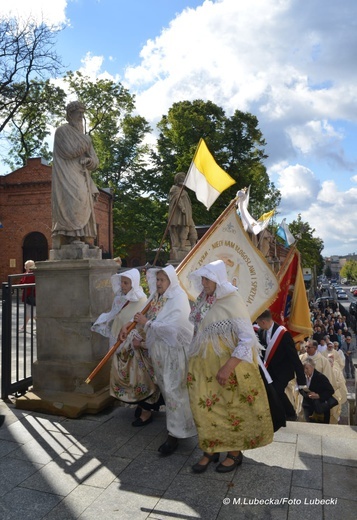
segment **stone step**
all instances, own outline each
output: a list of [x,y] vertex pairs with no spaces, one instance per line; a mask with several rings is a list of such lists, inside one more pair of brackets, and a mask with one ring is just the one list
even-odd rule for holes
[[306,422],[288,422],[286,428],[282,428],[278,431],[276,435],[280,434],[280,432],[285,432],[290,433],[324,437],[335,437],[339,439],[343,438],[346,439],[356,439],[357,430],[357,426],[343,425],[305,423]]

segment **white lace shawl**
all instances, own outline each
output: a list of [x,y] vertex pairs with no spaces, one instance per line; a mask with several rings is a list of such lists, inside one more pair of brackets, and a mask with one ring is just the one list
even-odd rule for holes
[[[125,305],[129,302],[146,302],[146,296],[140,284],[140,272],[136,269],[132,269],[119,274],[112,275],[111,280],[113,291],[115,295],[114,298],[111,310],[106,313],[102,313],[91,327],[91,330],[109,338],[111,337],[113,332],[112,329],[113,322]],[[132,286],[127,294],[123,294],[121,287],[121,277],[123,276],[130,279]]]
[[158,342],[163,344],[171,348],[176,348],[180,346],[187,350],[191,342],[193,334],[193,326],[189,321],[190,305],[186,293],[181,289],[175,291],[175,298],[168,298],[163,307],[158,314],[155,320],[148,320],[144,328],[146,335],[146,345],[150,352],[152,346]]
[[196,356],[205,357],[208,344],[211,344],[215,352],[219,356],[223,355],[224,346],[228,347],[232,353],[232,356],[251,363],[253,362],[253,347],[259,353],[259,343],[254,331],[247,308],[244,302],[238,292],[234,292],[216,301],[202,322],[195,337],[190,349],[190,356]]

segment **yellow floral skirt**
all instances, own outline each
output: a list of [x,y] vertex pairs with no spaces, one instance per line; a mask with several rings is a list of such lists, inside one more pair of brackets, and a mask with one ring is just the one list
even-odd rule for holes
[[204,348],[206,354],[205,358],[197,356],[190,359],[187,381],[191,407],[199,437],[199,445],[202,450],[209,453],[232,451],[257,448],[271,443],[273,439],[273,427],[265,387],[260,375],[257,363],[240,362],[224,387],[217,383],[216,374],[231,356],[231,351],[222,345],[223,353],[220,358],[214,351],[210,344]]

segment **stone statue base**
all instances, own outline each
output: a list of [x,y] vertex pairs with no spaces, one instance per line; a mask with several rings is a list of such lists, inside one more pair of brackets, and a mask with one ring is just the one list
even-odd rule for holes
[[114,298],[110,279],[117,271],[117,263],[112,260],[75,259],[71,260],[36,262],[37,358],[32,368],[33,380],[33,390],[24,396],[16,400],[16,408],[32,410],[74,418],[84,413],[97,413],[115,401],[109,394],[109,378],[111,359],[87,385],[85,381],[109,350],[109,339],[91,331],[91,326],[100,314],[110,310]]
[[48,391],[44,392],[40,391],[36,392],[31,391],[16,400],[16,408],[29,411],[36,411],[36,412],[63,416],[74,419],[79,417],[83,414],[96,414],[112,405],[116,400],[108,394],[108,389],[104,389],[92,396],[86,396],[65,392],[52,392]]
[[70,260],[93,259],[102,260],[102,252],[100,248],[96,246],[91,246],[79,240],[71,242],[73,243],[61,246],[60,249],[51,249],[49,257],[50,260]]
[[180,248],[180,249],[172,247],[170,253],[170,263],[175,262],[180,263],[187,255],[191,249],[191,247]]

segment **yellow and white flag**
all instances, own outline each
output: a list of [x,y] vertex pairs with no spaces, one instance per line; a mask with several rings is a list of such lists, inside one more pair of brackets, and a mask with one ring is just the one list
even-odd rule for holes
[[236,181],[225,172],[222,168],[217,165],[204,140],[200,139],[193,161],[192,161],[185,180],[185,186],[194,191],[198,200],[204,204],[208,210],[223,191],[233,185]]
[[236,212],[235,201],[231,203],[176,269],[181,284],[191,300],[195,300],[198,295],[188,277],[191,272],[212,261],[220,259],[225,262],[229,281],[238,288],[247,305],[252,321],[271,305],[274,300],[279,289],[279,284],[276,276],[262,254],[251,241],[244,229]]

